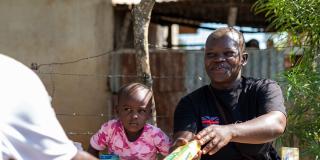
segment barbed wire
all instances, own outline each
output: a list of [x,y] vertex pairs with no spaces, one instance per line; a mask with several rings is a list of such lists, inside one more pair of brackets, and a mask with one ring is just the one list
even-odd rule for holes
[[[90,135],[90,136],[96,133],[97,131],[94,132],[90,131],[82,131],[78,132],[74,131],[67,131],[66,134],[71,136],[78,135]],[[173,133],[168,133],[167,132],[168,136],[172,137],[173,135]]]
[[57,116],[68,116],[77,117],[75,116],[84,117],[107,117],[105,116],[109,114],[105,113],[93,114],[85,114],[73,112],[74,113],[56,113]]
[[[101,117],[105,118],[107,114],[106,113],[94,114],[83,114],[77,113],[73,112],[75,113],[56,113],[57,116],[61,116],[78,117]],[[84,131],[80,132],[70,131],[66,131],[66,134],[69,135],[93,135],[96,131],[95,132],[91,131]],[[170,118],[170,116],[158,116],[160,115],[156,116],[158,118]],[[108,118],[106,119],[112,119],[117,117],[115,116],[111,116]]]
[[[44,63],[36,64],[38,63],[32,64],[32,69],[37,70],[44,66],[63,65],[67,64],[71,64],[79,62],[96,58],[108,55],[117,55],[130,54],[134,54],[134,50],[133,48],[129,49],[128,48],[126,49],[112,50],[108,51],[92,56],[85,57],[67,61],[59,62]],[[156,51],[160,51],[156,53],[166,53],[170,54],[182,52],[185,54],[192,54],[194,53],[190,51],[203,51],[200,49],[192,49],[190,50],[182,48],[171,48],[163,47],[153,44],[147,44],[153,48],[148,49],[153,52]],[[300,47],[298,46],[285,46],[281,47],[277,47],[264,49],[256,49],[252,48],[249,50],[257,50],[261,51],[275,49]],[[170,52],[172,51],[180,51],[178,52]],[[308,47],[307,45],[303,47]]]
[[[37,72],[38,74],[49,75],[53,75],[70,76],[88,77],[109,78],[138,78],[142,76],[134,75],[125,75],[119,74],[119,75],[101,74],[84,74],[66,73],[61,73],[51,72],[53,73],[47,72]],[[152,76],[153,79],[197,79],[201,81],[205,78],[204,77],[199,75],[195,75],[197,76]]]
[[[105,113],[91,114],[85,114],[79,113],[73,112],[75,113],[56,113],[57,116],[61,116],[74,117],[97,117],[107,119],[113,119],[117,117],[115,116],[106,116],[109,114]],[[94,131],[83,131],[79,132],[71,131],[66,131],[66,134],[69,135],[93,135],[96,131],[92,132]],[[162,116],[158,115],[155,117],[160,118],[170,118],[170,116]]]
[[[100,74],[66,73],[59,73],[54,71],[54,66],[59,65],[72,64],[88,60],[105,56],[113,55],[134,54],[134,49],[124,49],[120,50],[113,50],[107,51],[103,53],[92,56],[85,57],[79,58],[72,60],[59,62],[45,63],[37,65],[37,73],[44,75],[50,75],[50,79],[52,84],[52,91],[51,95],[54,99],[55,86],[52,74],[53,75],[68,76],[88,77],[109,78],[137,78],[140,76],[134,75],[130,75],[116,74],[112,75],[108,74]],[[90,114],[73,112],[71,113],[56,113],[57,116],[74,117],[95,117],[99,118],[108,119],[114,118],[117,116],[112,116],[112,114],[104,113],[100,113]],[[180,52],[185,53],[189,53],[194,54],[192,51],[203,52],[203,50],[186,50],[171,48],[162,47],[155,45],[149,44],[149,46],[155,47],[150,49],[150,51],[160,51],[156,53],[172,54],[172,51],[176,51],[175,54]],[[153,79],[196,79],[202,81],[204,80],[204,76],[200,75],[186,76],[165,76],[152,76]],[[96,131],[67,131],[66,134],[69,135],[93,135]],[[51,66],[50,72],[43,72],[38,69],[44,66]],[[157,115],[156,118],[170,118],[170,116]],[[291,48],[289,47],[274,47],[277,48]],[[259,50],[262,51],[267,50],[271,50],[269,49]]]
[[79,132],[67,131],[66,134],[69,135],[92,135],[96,133],[91,131]]
[[[74,113],[56,113],[57,116],[61,116],[74,117],[97,117],[107,119],[113,119],[117,117],[115,116],[108,116],[108,114],[106,113],[91,114],[87,114],[72,112]],[[69,135],[93,135],[96,131],[95,132],[91,131],[83,131],[79,132],[71,131],[66,131],[66,134]],[[154,117],[161,118],[170,118],[170,116],[162,116],[158,115]]]
[[111,50],[113,51],[109,51],[93,56],[91,56],[77,59],[63,62],[54,62],[50,63],[38,64],[37,68],[39,69],[40,67],[50,65],[48,66],[53,65],[61,65],[75,63],[85,60],[87,60],[103,56],[114,53],[116,51]]
[[[49,63],[37,64],[37,69],[41,68],[43,66],[60,65],[76,63],[85,60],[89,60],[91,59],[100,57],[108,55],[117,55],[130,54],[134,54],[134,49],[132,48],[128,49],[129,48],[125,49],[113,50],[108,51],[92,56],[85,57],[72,60],[61,62],[53,62]],[[178,51],[186,51],[181,49],[176,49],[161,47],[157,46],[157,48],[150,48],[150,51],[155,51],[153,50],[162,51],[158,53],[168,53],[172,54],[173,53],[169,51],[175,50]]]
[[[106,117],[108,119],[116,118],[116,116],[115,115],[111,116],[110,117],[108,113],[102,113],[90,114],[80,113],[74,112],[72,113],[56,113],[57,116],[61,116],[74,117],[104,117],[104,118]],[[170,118],[170,116],[158,115],[154,117],[161,118]]]

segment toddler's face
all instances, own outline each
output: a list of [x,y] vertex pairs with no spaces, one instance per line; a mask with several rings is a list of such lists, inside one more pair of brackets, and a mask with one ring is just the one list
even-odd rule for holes
[[151,97],[147,97],[142,93],[137,92],[135,96],[131,96],[123,98],[119,103],[118,107],[117,107],[119,119],[120,119],[127,133],[136,133],[140,131],[144,126],[146,122],[150,117],[151,113],[150,105],[148,105],[148,103]]

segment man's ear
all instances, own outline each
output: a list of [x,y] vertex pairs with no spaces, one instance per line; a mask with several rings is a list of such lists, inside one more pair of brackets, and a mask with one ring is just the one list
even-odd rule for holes
[[245,66],[247,63],[248,57],[248,53],[247,52],[243,52],[245,53],[242,53],[242,57],[241,61],[243,62],[241,62],[242,64],[240,65]]

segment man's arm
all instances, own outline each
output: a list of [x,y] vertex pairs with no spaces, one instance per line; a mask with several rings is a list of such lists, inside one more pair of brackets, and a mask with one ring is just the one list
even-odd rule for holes
[[282,112],[278,111],[272,111],[264,115],[262,115],[254,119],[244,122],[245,123],[233,124],[231,126],[232,130],[232,134],[233,136],[231,141],[235,142],[246,143],[255,144],[259,144],[269,142],[273,140],[279,136],[284,132],[286,125],[286,118],[284,114]]
[[254,144],[259,144],[269,142],[273,140],[284,132],[286,124],[286,116],[282,112],[278,111],[272,111],[251,120],[241,123],[225,125],[212,125],[199,132],[195,137],[195,138],[199,140],[200,144],[203,145],[209,142],[202,150],[204,154],[209,153],[210,155],[215,153],[219,150],[224,146],[230,142],[234,142]]

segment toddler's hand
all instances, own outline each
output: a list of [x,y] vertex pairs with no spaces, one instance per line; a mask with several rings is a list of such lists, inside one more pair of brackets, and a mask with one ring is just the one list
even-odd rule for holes
[[188,143],[188,140],[184,138],[177,138],[170,149],[170,153],[176,149],[177,147],[182,146]]
[[[174,151],[175,149],[179,147],[187,144],[188,142],[188,140],[184,138],[177,138],[170,149],[170,153]],[[197,154],[192,160],[200,160],[201,158],[201,153],[202,155],[201,149]]]

